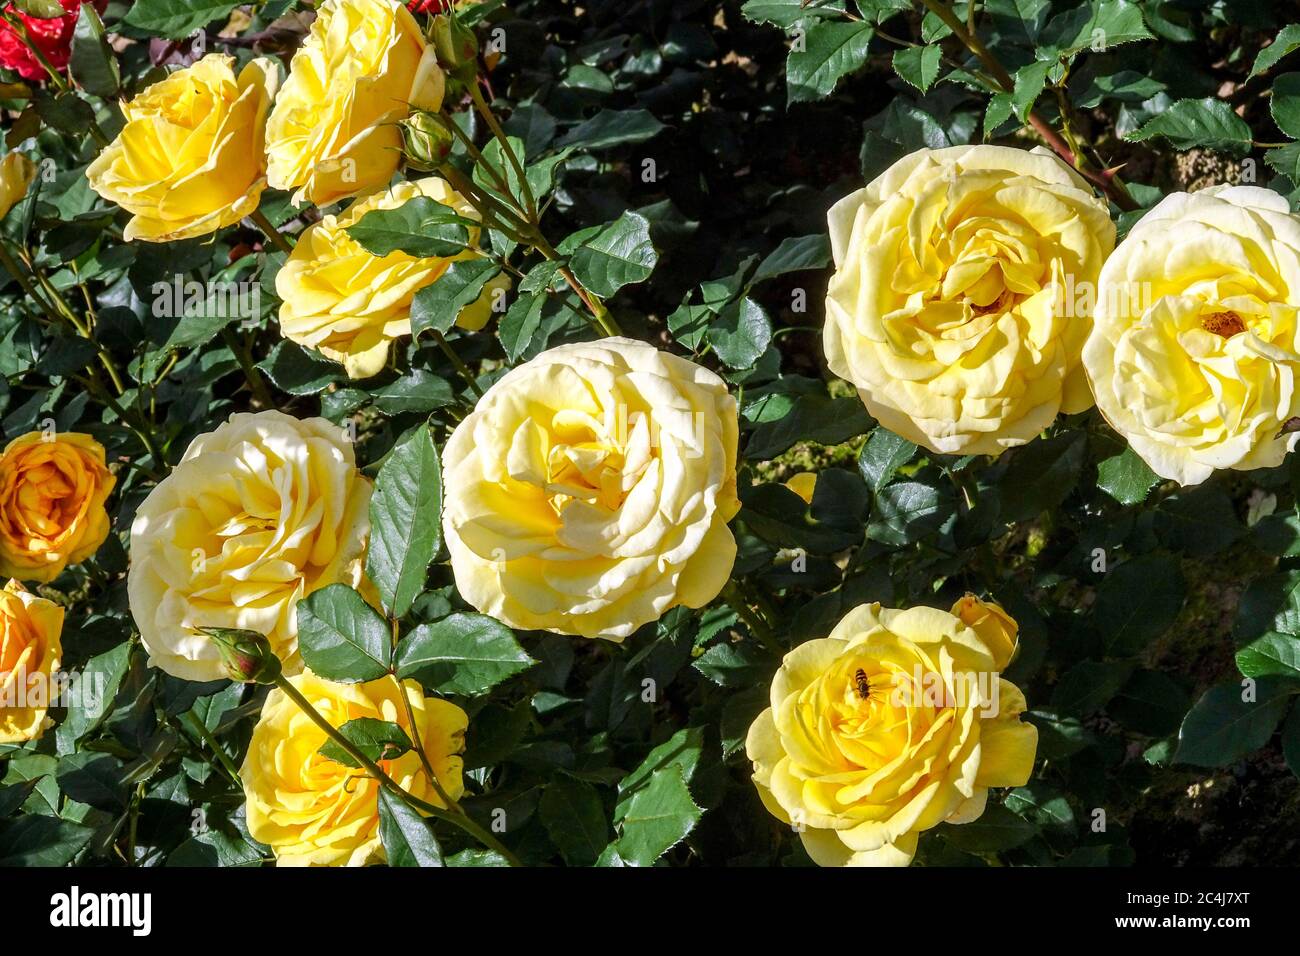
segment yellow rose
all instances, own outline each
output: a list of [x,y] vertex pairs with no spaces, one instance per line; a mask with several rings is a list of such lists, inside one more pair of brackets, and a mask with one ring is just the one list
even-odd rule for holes
[[0,159],[0,218],[4,217],[12,207],[23,199],[36,175],[38,166],[22,153],[12,152]]
[[322,206],[387,185],[400,163],[402,140],[397,123],[409,115],[411,106],[437,112],[443,100],[444,80],[433,49],[426,44],[417,23],[404,6],[394,0],[324,0],[310,32],[291,61],[290,74],[276,100],[267,125],[268,178],[272,188],[294,190],[294,203],[310,202]]
[[1083,353],[1099,410],[1155,473],[1184,485],[1198,484],[1218,469],[1251,469],[1278,465],[1297,440],[1297,434],[1283,434],[1283,425],[1300,414],[1300,324],[1300,218],[1291,213],[1286,199],[1270,190],[1247,186],[1216,186],[1193,194],[1177,193],[1166,197],[1137,223],[1107,262],[1100,276],[1095,323]]
[[995,669],[999,671],[1005,670],[1018,648],[1018,623],[996,602],[982,600],[969,593],[954,604],[951,613],[976,632],[992,655]]
[[1079,361],[1096,279],[1116,235],[1105,205],[1076,173],[1050,153],[981,144],[914,152],[829,210],[829,229],[836,269],[828,288],[824,347],[831,371],[855,385],[869,412],[892,431],[932,451],[949,454],[996,454],[1035,438],[1060,412],[1075,413],[1093,404]]
[[53,678],[61,663],[61,634],[64,612],[62,607],[28,592],[16,581],[11,580],[0,593],[0,744],[12,744],[38,739],[50,722],[47,718],[48,707],[57,687]]
[[123,233],[125,239],[164,242],[203,236],[234,223],[256,211],[266,183],[263,142],[265,119],[278,82],[276,67],[269,59],[254,59],[235,76],[232,56],[211,53],[189,67],[173,73],[121,106],[125,124],[118,136],[90,165],[85,173],[93,191],[133,214]]
[[[240,772],[247,803],[247,823],[251,837],[273,848],[278,865],[358,866],[385,859],[379,835],[379,784],[362,769],[351,768],[321,755],[318,750],[330,739],[292,700],[274,688],[266,699]],[[305,672],[288,680],[336,729],[352,719],[368,718],[397,723],[415,743],[421,743],[443,789],[455,801],[464,793],[461,756],[468,717],[463,710],[448,701],[425,697],[416,681],[401,684],[391,675],[369,683],[341,684]],[[394,759],[378,761],[381,768],[402,788],[424,802],[444,807],[415,750]],[[414,729],[402,701],[403,687],[414,716]]]
[[997,675],[997,661],[978,633],[952,614],[926,606],[897,611],[869,603],[853,609],[826,638],[806,642],[787,654],[771,685],[770,706],[751,725],[746,743],[760,797],[771,813],[795,828],[812,859],[821,866],[909,865],[915,853],[919,834],[941,823],[966,823],[983,814],[989,788],[1019,786],[1029,780],[1037,745],[1037,728],[1018,719],[1027,706],[1020,690]]
[[216,680],[223,676],[219,652],[195,626],[251,629],[267,636],[290,675],[302,669],[297,649],[296,607],[299,599],[331,583],[359,584],[369,521],[370,483],[357,471],[353,448],[339,428],[323,418],[299,420],[276,411],[236,414],[215,430],[195,438],[174,470],[152,490],[138,510],[132,527],[128,587],[130,607],[153,664],[173,675],[188,680]]
[[[276,277],[276,291],[282,302],[279,319],[284,336],[343,364],[350,378],[366,378],[379,372],[385,365],[391,341],[411,333],[410,310],[415,292],[440,278],[452,261],[477,257],[471,250],[451,258],[414,258],[397,251],[381,257],[370,254],[345,231],[373,209],[395,209],[413,197],[423,195],[451,207],[466,218],[478,219],[478,213],[441,178],[432,177],[416,182],[403,182],[355,203],[339,216],[328,215],[305,231]],[[464,308],[456,323],[473,331],[483,327],[490,315],[493,290],[509,286],[503,274],[492,281],[477,301]]]
[[87,434],[57,433],[46,438],[42,432],[33,432],[11,441],[0,457],[0,575],[45,583],[58,576],[67,565],[82,562],[97,550],[109,533],[110,521],[104,505],[115,484],[115,477],[107,470],[104,448]]
[[736,492],[737,406],[720,377],[692,362],[627,338],[608,339],[553,348],[503,376],[458,426],[444,448],[444,529],[457,587],[469,604],[513,627],[620,640],[677,605],[698,609],[713,599],[728,580],[737,548],[727,524],[739,508]]

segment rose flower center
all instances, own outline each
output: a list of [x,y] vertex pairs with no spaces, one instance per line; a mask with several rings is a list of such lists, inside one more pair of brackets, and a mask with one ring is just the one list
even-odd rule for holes
[[1246,325],[1240,316],[1234,311],[1221,311],[1206,314],[1201,317],[1201,325],[1208,332],[1228,339],[1246,330]]
[[576,499],[600,505],[611,511],[616,511],[654,458],[654,452],[649,437],[649,429],[644,416],[639,416],[622,436],[617,428],[611,430],[587,415],[571,415],[561,412],[552,421],[551,443],[546,456],[547,481],[545,487],[552,508],[558,515],[570,501]]

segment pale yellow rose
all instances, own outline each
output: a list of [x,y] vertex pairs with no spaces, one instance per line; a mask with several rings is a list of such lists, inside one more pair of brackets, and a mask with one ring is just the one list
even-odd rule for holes
[[28,592],[16,581],[11,580],[0,593],[0,744],[20,743],[40,738],[50,723],[46,712],[59,686],[53,678],[61,664],[61,633],[64,615],[63,607]]
[[[359,866],[385,859],[379,833],[379,783],[362,769],[345,766],[318,753],[329,737],[283,692],[274,688],[266,699],[240,772],[247,803],[247,824],[252,838],[271,847],[280,866]],[[468,717],[457,705],[437,698],[426,698],[416,681],[402,682],[390,675],[369,683],[341,684],[305,672],[288,680],[336,729],[352,719],[369,718],[398,724],[413,742],[421,744],[441,786],[453,801],[464,793],[461,756]],[[446,809],[415,750],[377,763],[403,789],[422,801]],[[414,728],[402,700],[403,692],[412,708]]]
[[689,361],[627,338],[608,339],[553,348],[500,378],[458,426],[444,448],[444,529],[457,587],[469,604],[513,627],[620,640],[677,605],[698,609],[713,599],[728,580],[737,548],[727,524],[739,508],[736,492],[737,406],[720,377]]
[[115,485],[115,477],[107,470],[104,447],[87,434],[33,432],[11,441],[0,457],[0,575],[44,583],[58,576],[69,564],[77,564],[92,555],[106,539],[111,524],[104,504]]
[[[438,280],[453,261],[477,257],[475,252],[468,250],[451,258],[414,258],[399,251],[380,257],[371,254],[345,232],[371,210],[396,208],[416,196],[426,196],[448,206],[467,218],[479,219],[477,211],[441,178],[431,177],[415,182],[402,182],[355,203],[339,216],[328,215],[305,231],[276,277],[276,291],[282,302],[279,319],[283,336],[343,364],[350,378],[367,378],[384,368],[391,342],[411,333],[410,312],[414,293]],[[508,279],[500,274],[485,287],[479,298],[461,311],[456,324],[472,330],[480,329],[489,319],[495,290],[508,287]],[[470,246],[477,242],[477,230],[472,230]]]
[[263,148],[265,120],[278,82],[275,64],[265,58],[254,59],[236,75],[232,56],[214,53],[150,86],[121,107],[125,124],[117,137],[90,165],[85,173],[93,191],[133,214],[123,233],[124,239],[165,242],[202,236],[237,222],[256,211],[266,182]]
[[1036,437],[1060,412],[1075,413],[1093,404],[1079,361],[1097,276],[1116,236],[1105,205],[1075,172],[1050,153],[987,145],[920,150],[898,161],[872,183],[835,204],[828,215],[835,271],[828,288],[824,346],[831,371],[855,385],[869,412],[890,430],[938,454],[995,454]]
[[10,152],[0,159],[0,218],[4,217],[12,207],[24,198],[37,173],[37,166],[24,154],[17,152]]
[[1279,465],[1298,439],[1282,427],[1300,414],[1297,374],[1300,370],[1300,218],[1291,213],[1287,199],[1270,190],[1249,186],[1216,186],[1193,194],[1177,193],[1166,197],[1135,225],[1102,269],[1094,327],[1083,354],[1099,410],[1155,473],[1184,485],[1198,484],[1218,469],[1251,469]]
[[152,663],[170,674],[188,680],[217,680],[224,675],[215,644],[196,630],[196,626],[250,629],[266,635],[290,675],[303,667],[297,648],[296,606],[301,598],[332,583],[360,584],[372,485],[357,470],[353,447],[340,428],[322,418],[300,420],[276,411],[236,414],[212,432],[196,437],[174,470],[152,490],[138,510],[132,527],[128,584],[129,604]]
[[997,675],[997,661],[978,633],[949,612],[927,607],[897,610],[870,603],[851,610],[827,638],[808,641],[787,654],[771,685],[770,706],[752,724],[745,742],[760,797],[773,815],[795,828],[811,858],[821,866],[899,866],[911,863],[920,833],[943,823],[967,823],[984,813],[989,788],[1022,786],[1030,777],[1037,746],[1037,728],[1019,719],[1027,704],[1019,689]]
[[415,20],[403,5],[395,0],[324,0],[309,33],[291,61],[290,74],[276,100],[267,125],[268,180],[275,189],[294,190],[293,201],[321,206],[387,185],[400,164],[402,141],[398,124],[415,107],[435,112],[441,107],[445,82],[432,47],[427,45]]

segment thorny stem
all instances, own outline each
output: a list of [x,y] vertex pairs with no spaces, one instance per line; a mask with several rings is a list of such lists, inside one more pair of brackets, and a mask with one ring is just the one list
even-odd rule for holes
[[247,217],[255,223],[280,251],[289,254],[293,252],[293,247],[288,241],[270,221],[260,209],[256,209]]
[[736,582],[732,580],[723,588],[722,595],[725,602],[735,610],[739,618],[746,624],[750,631],[763,647],[778,657],[784,657],[784,652],[776,641],[768,624],[750,608],[748,600],[741,592]]
[[[582,285],[567,265],[560,265],[558,272],[592,314],[595,325],[598,331],[607,336],[617,336],[622,334],[621,329],[611,315],[601,299]],[[562,262],[562,257],[538,230],[536,234],[536,247],[547,260]]]
[[202,720],[191,711],[189,717],[194,728],[208,748],[212,751],[222,767],[236,786],[242,786],[238,771],[229,757],[214,738]]
[[469,91],[476,109],[484,119],[495,138],[499,141],[502,151],[513,168],[519,180],[521,191],[526,204],[526,211],[530,221],[535,225],[537,221],[537,204],[530,187],[520,158],[516,156],[503,129],[489,105],[484,99],[477,83],[469,83]]
[[476,397],[482,398],[484,393],[478,384],[471,371],[446,339],[443,334],[435,329],[431,331],[435,342],[453,365]]
[[277,675],[272,683],[292,701],[339,746],[385,789],[412,808],[425,814],[456,826],[502,856],[512,866],[522,866],[521,862],[491,834],[480,826],[463,812],[457,813],[426,802],[409,793],[399,785],[376,763],[363,753],[325,719],[305,697],[282,675]]
[[[476,84],[471,84],[470,91],[475,107],[496,138],[518,178],[526,207],[526,220],[522,219],[491,197],[483,193],[451,164],[444,164],[440,171],[462,195],[472,199],[486,218],[490,208],[499,218],[502,212],[512,219],[519,235],[511,237],[533,246],[548,260],[562,262],[562,258],[542,232],[537,204],[523,168],[498,120]],[[622,335],[620,328],[599,297],[584,287],[567,265],[561,265],[558,271],[591,314],[593,327],[604,336]],[[507,185],[497,171],[488,164],[484,164],[509,196]],[[466,140],[465,134],[452,123],[457,133]]]
[[[30,273],[37,279],[49,301],[53,303],[57,314],[62,316],[75,330],[78,335],[90,341],[95,345],[98,358],[119,395],[125,393],[125,386],[123,380],[107,350],[99,343],[94,341],[90,324],[81,322],[66,300],[45,274],[28,256],[19,252]],[[22,282],[20,277],[20,283],[37,302],[43,304],[30,289],[30,285]],[[10,258],[6,264],[7,269],[14,260]],[[57,317],[55,311],[50,314]]]
[[252,361],[248,348],[239,342],[234,333],[228,328],[223,328],[220,333],[223,340],[230,349],[241,369],[255,399],[266,408],[274,408],[276,404],[260,373]]
[[[166,468],[166,462],[151,435],[148,427],[134,423],[131,416],[113,396],[107,391],[99,380],[96,371],[90,368],[91,378],[87,379],[71,376],[74,380],[79,382],[113,411],[126,427],[132,431],[140,441],[156,466]],[[155,480],[161,480],[161,475],[153,469],[139,468]]]
[[[1074,149],[1035,111],[1028,110],[1027,121],[1055,152],[1068,162],[1083,176],[1098,187],[1123,210],[1130,211],[1138,207],[1124,185],[1112,171],[1088,169],[1082,155]],[[1004,92],[1011,93],[1014,89],[1014,79],[997,58],[973,32],[969,31],[952,9],[941,0],[922,0],[923,5],[944,23],[981,63]]]
[[495,181],[503,194],[509,196],[510,188],[503,175],[497,168],[487,163],[470,136],[446,113],[438,113],[453,134],[460,139],[471,159],[473,159],[476,165],[482,166]]

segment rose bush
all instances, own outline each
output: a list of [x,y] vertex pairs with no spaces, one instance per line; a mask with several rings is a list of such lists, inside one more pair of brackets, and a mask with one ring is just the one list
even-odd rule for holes
[[1296,465],[1300,215],[1300,23],[1269,4],[1054,0],[1031,3],[541,0],[290,0],[261,4],[10,2],[0,14],[0,574],[0,865],[1037,866],[1292,863],[1300,750],[1300,479]]

